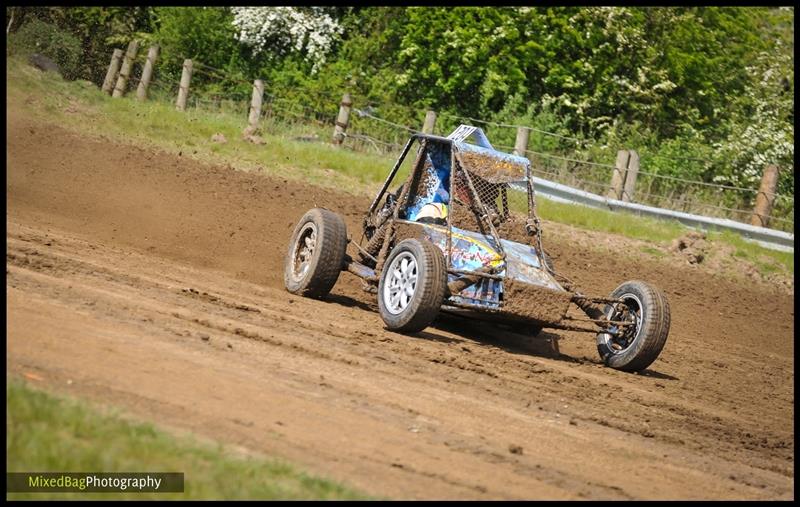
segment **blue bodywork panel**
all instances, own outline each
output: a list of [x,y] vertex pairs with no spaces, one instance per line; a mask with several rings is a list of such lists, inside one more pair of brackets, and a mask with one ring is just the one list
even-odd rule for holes
[[[452,270],[475,271],[486,266],[492,266],[498,275],[558,291],[565,291],[542,267],[534,247],[502,239],[501,243],[506,255],[505,262],[497,251],[493,237],[453,227],[452,232],[452,255],[450,259]],[[453,301],[478,305],[493,309],[499,309],[501,300],[500,295],[503,291],[503,281],[484,278],[480,281],[466,288],[457,295],[450,297]],[[421,230],[421,236],[430,241],[438,247],[447,255],[447,227],[434,224],[413,223]],[[459,276],[449,273],[448,282],[455,280]],[[399,223],[412,223],[405,221]]]

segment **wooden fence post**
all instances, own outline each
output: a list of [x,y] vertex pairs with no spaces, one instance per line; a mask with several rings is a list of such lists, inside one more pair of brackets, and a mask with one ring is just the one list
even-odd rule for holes
[[156,44],[149,48],[147,58],[137,90],[137,100],[144,101],[147,97],[147,92],[151,79],[155,62],[158,56],[159,48]]
[[138,51],[139,42],[133,39],[129,44],[127,50],[123,59],[122,64],[117,81],[112,94],[112,97],[118,98],[124,95],[128,80],[133,66],[133,62]]
[[109,95],[111,94],[118,74],[123,53],[122,49],[114,49],[112,55],[111,61],[108,68],[101,90],[105,93]]
[[619,150],[617,156],[614,170],[613,170],[610,188],[606,196],[611,199],[622,199],[623,187],[630,154],[629,150]]
[[183,65],[182,74],[176,104],[176,109],[180,111],[185,111],[186,104],[188,96],[193,64],[191,59],[185,59]]
[[515,144],[513,154],[524,157],[526,157],[526,154],[528,145],[530,129],[528,127],[520,126],[517,129]]
[[352,102],[349,93],[344,93],[341,103],[337,119],[335,123],[335,126],[333,138],[333,144],[337,145],[341,145],[344,140],[349,122],[350,108],[351,110]]
[[261,113],[264,90],[264,84],[262,80],[256,79],[254,81],[251,102],[249,113],[248,122],[249,127],[254,131],[258,124],[260,119]]
[[427,110],[426,115],[422,129],[422,133],[427,134],[433,134],[436,120],[437,116],[434,110]]
[[765,167],[763,173],[759,191],[756,197],[756,202],[753,214],[751,218],[751,225],[764,227],[768,226],[769,221],[776,194],[777,185],[778,181],[779,169],[777,165],[770,164]]
[[638,153],[634,150],[629,150],[629,158],[623,186],[622,199],[625,202],[631,202],[633,199],[636,181],[639,170],[639,158]]

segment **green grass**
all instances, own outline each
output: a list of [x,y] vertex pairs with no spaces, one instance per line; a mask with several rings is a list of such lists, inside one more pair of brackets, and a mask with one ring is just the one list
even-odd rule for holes
[[668,242],[686,233],[687,229],[676,221],[662,221],[625,213],[620,213],[557,202],[540,197],[537,201],[537,207],[541,218],[586,229],[613,233],[635,239],[657,242]]
[[660,258],[666,257],[667,254],[662,250],[648,246],[644,246],[640,248],[641,251],[650,255]]
[[[45,75],[15,58],[8,58],[7,96],[9,101],[29,101],[32,114],[84,132],[157,146],[166,150],[221,164],[230,163],[241,169],[307,182],[356,194],[372,194],[384,179],[395,161],[394,157],[358,152],[334,147],[327,142],[298,142],[292,138],[303,133],[317,134],[322,141],[329,140],[333,132],[314,125],[289,125],[279,129],[270,127],[264,137],[266,145],[254,145],[239,138],[246,121],[244,114],[215,113],[189,107],[186,112],[177,112],[171,100],[140,102],[132,98],[112,99],[93,86],[74,82],[66,82],[52,74]],[[665,221],[550,201],[543,198],[538,200],[540,214],[544,219],[591,230],[611,233],[664,245],[687,232],[687,228],[675,221]],[[794,273],[793,254],[770,250],[744,240],[733,233],[709,233],[708,240],[733,245],[742,258],[751,262],[766,274],[776,271]],[[81,104],[80,114],[68,114],[65,110],[73,101]],[[228,141],[223,144],[213,143],[210,139],[214,133],[222,133]],[[407,157],[398,177],[403,178],[407,173],[411,157]]]
[[[620,213],[555,202],[541,197],[537,202],[539,214],[544,219],[592,230],[614,233],[627,237],[666,245],[686,233],[688,229],[677,221],[659,220],[626,213]],[[707,240],[713,243],[726,244],[735,247],[733,255],[754,264],[761,273],[766,275],[783,271],[794,274],[794,253],[778,251],[762,247],[755,243],[748,241],[731,231],[707,232]],[[663,251],[653,248],[646,248],[642,250],[659,257],[665,256]]]
[[261,458],[239,456],[223,447],[200,442],[189,436],[176,436],[160,430],[150,424],[130,422],[116,413],[105,413],[83,402],[57,396],[32,388],[18,380],[7,377],[7,472],[183,472],[185,493],[7,493],[7,499],[102,499],[363,499],[367,497],[335,482],[308,475],[285,463]]
[[733,255],[753,263],[762,274],[769,274],[785,270],[792,275],[794,274],[794,253],[784,252],[764,248],[754,243],[745,240],[733,232],[727,231],[721,232],[713,232],[709,234],[709,240],[727,243],[735,248]]
[[[95,87],[76,82],[67,82],[53,74],[45,74],[11,57],[7,62],[8,79],[7,95],[9,102],[23,102],[39,118],[95,135],[104,135],[127,141],[139,142],[217,163],[234,163],[238,167],[360,194],[383,179],[394,161],[391,157],[360,153],[334,147],[327,142],[307,142],[288,139],[283,135],[261,134],[266,144],[258,145],[240,139],[247,118],[230,114],[210,112],[190,107],[184,112],[177,111],[172,103],[152,101],[140,102],[133,98],[111,99]],[[211,136],[222,133],[228,142],[221,144],[211,142]],[[72,103],[79,103],[78,113],[66,112]],[[305,130],[295,126],[292,131],[299,135]],[[309,127],[308,133],[320,133],[319,128]],[[333,131],[319,138],[327,141]]]

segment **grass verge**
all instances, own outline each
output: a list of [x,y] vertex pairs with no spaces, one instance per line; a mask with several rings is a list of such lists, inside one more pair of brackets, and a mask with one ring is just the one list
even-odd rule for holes
[[[111,99],[89,82],[66,82],[57,75],[44,74],[15,58],[7,58],[7,99],[25,106],[31,115],[89,134],[109,136],[124,141],[151,145],[176,153],[180,152],[215,164],[232,164],[239,168],[306,182],[355,194],[373,193],[385,178],[395,158],[337,148],[325,142],[303,142],[287,136],[298,134],[318,134],[320,139],[327,139],[330,134],[317,126],[296,124],[264,134],[265,145],[256,145],[240,139],[246,121],[244,115],[217,113],[191,108],[179,113],[171,102],[157,100],[140,102],[132,98]],[[543,219],[591,230],[611,233],[664,245],[686,233],[688,229],[676,221],[664,221],[550,201],[543,198],[538,200],[540,214]],[[735,256],[751,262],[765,275],[778,271],[794,273],[793,254],[771,250],[743,240],[737,234],[710,232],[707,239],[735,246]],[[228,142],[216,143],[211,141],[211,135],[222,133]],[[399,176],[403,177],[412,157],[407,157]]]
[[283,462],[250,457],[239,457],[221,446],[201,443],[188,436],[178,437],[160,430],[150,424],[130,422],[113,413],[104,413],[82,402],[53,395],[30,387],[22,381],[7,377],[7,472],[183,472],[185,493],[7,493],[7,499],[322,499],[365,499],[365,496],[335,482],[308,475]]
[[[619,213],[556,202],[543,198],[537,200],[540,215],[545,219],[586,229],[612,233],[635,239],[666,245],[690,230],[677,221],[661,220],[624,213]],[[782,271],[794,275],[794,254],[765,248],[755,243],[747,241],[735,233],[728,231],[712,231],[707,233],[707,239],[711,242],[723,243],[733,247],[733,256],[751,262],[763,276]],[[656,257],[665,257],[664,249],[649,248],[641,250]]]

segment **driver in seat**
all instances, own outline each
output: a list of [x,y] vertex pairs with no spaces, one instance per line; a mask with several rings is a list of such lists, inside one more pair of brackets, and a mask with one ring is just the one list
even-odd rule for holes
[[423,223],[428,223],[447,226],[447,222],[448,208],[447,204],[440,202],[433,202],[424,205],[420,210],[415,219],[415,221]]

